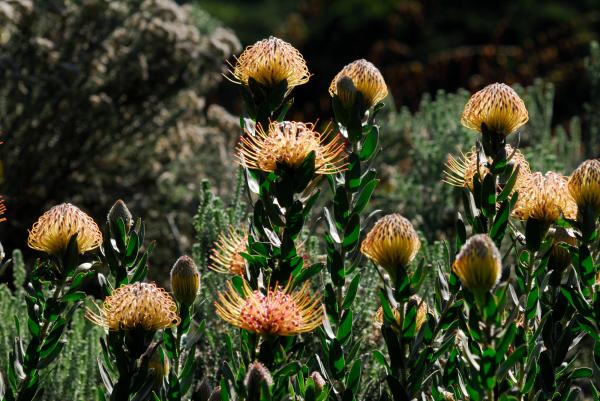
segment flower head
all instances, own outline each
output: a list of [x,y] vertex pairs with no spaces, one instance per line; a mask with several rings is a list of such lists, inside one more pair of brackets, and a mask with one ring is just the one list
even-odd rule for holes
[[387,87],[384,79],[379,70],[371,62],[361,59],[353,62],[347,65],[335,76],[330,85],[329,92],[331,96],[337,95],[346,107],[352,106],[357,92],[361,94],[368,108],[373,106],[385,98],[388,93]]
[[385,216],[378,220],[362,242],[361,247],[361,252],[389,272],[399,267],[404,267],[413,260],[420,248],[420,241],[417,233],[409,220],[398,214],[391,214]]
[[260,391],[260,386],[264,383],[269,387],[273,385],[273,379],[271,374],[267,368],[259,361],[255,361],[248,366],[248,370],[244,380],[244,385],[248,391]]
[[[408,306],[412,304],[417,308],[417,312],[415,318],[415,327],[417,332],[418,332],[427,318],[427,314],[429,309],[427,305],[421,298],[414,294],[407,303],[403,305],[404,311],[404,315],[409,311]],[[376,324],[380,329],[384,322],[383,308],[379,307],[377,311],[375,316]],[[399,305],[397,309],[393,309],[393,312],[397,325],[402,328],[402,317],[400,308],[403,307]]]
[[[472,147],[470,151],[466,154],[461,153],[460,157],[456,158],[449,154],[444,173],[444,182],[454,186],[466,188],[472,191],[474,179],[478,171],[481,179],[489,172],[486,162],[492,164],[491,158],[486,158],[480,155],[478,160],[476,147]],[[512,155],[508,163],[519,167],[519,171],[516,182],[512,192],[518,190],[524,181],[531,172],[529,164],[520,150],[514,149],[509,144],[504,147],[508,156]]]
[[72,236],[77,234],[77,244],[80,255],[94,249],[100,246],[102,242],[102,234],[98,226],[91,217],[86,214],[74,205],[68,203],[64,203],[53,207],[42,215],[29,231],[28,244],[30,248],[44,252],[51,255],[60,256],[65,252]]
[[571,195],[575,201],[579,209],[582,210],[589,206],[594,212],[595,217],[600,215],[600,160],[596,159],[591,159],[583,162],[572,174],[568,181],[568,187]]
[[89,320],[112,331],[119,331],[142,330],[150,332],[178,325],[180,321],[177,311],[176,303],[164,289],[158,287],[153,283],[144,283],[138,282],[117,288],[104,301],[101,309],[97,315],[88,309],[86,315]]
[[250,78],[265,86],[274,86],[285,80],[287,81],[288,92],[293,88],[308,82],[310,75],[305,60],[299,51],[288,43],[278,38],[272,36],[257,42],[254,45],[247,47],[237,59],[236,63],[231,72],[234,81],[247,86]]
[[257,127],[255,134],[248,133],[242,137],[238,149],[237,156],[240,163],[249,168],[256,169],[268,172],[275,171],[279,165],[292,169],[298,169],[311,152],[315,152],[315,174],[334,174],[343,170],[345,158],[343,155],[344,145],[337,134],[331,141],[327,142],[327,133],[320,133],[314,130],[313,124],[288,121],[270,123],[267,133],[261,126]]
[[253,291],[244,279],[243,295],[238,294],[229,281],[227,291],[219,293],[219,301],[215,302],[217,313],[220,317],[232,325],[255,333],[269,335],[289,336],[312,331],[322,324],[322,309],[318,296],[309,294],[308,282],[299,291],[291,292],[291,280],[285,288],[268,289],[267,295],[257,290]]
[[219,273],[228,274],[239,275],[243,276],[245,272],[246,266],[245,260],[241,254],[243,252],[247,252],[248,235],[247,230],[240,234],[230,225],[229,230],[220,234],[217,241],[214,245],[210,258],[209,268]]
[[6,213],[6,208],[3,197],[1,195],[0,197],[0,223],[6,221],[6,218],[4,217],[5,211]]
[[560,217],[561,213],[568,218],[575,218],[577,211],[577,207],[567,187],[567,180],[563,176],[553,172],[549,172],[544,175],[538,172],[529,175],[523,182],[520,188],[519,196],[517,202],[513,211],[513,215],[519,219],[525,221],[529,219],[533,219],[545,224],[550,224],[556,221]]
[[462,114],[461,123],[466,127],[481,133],[483,123],[491,131],[500,135],[505,136],[511,134],[528,121],[528,113],[523,101],[513,89],[507,85],[499,83],[495,83],[487,86],[472,96],[467,103]]
[[118,222],[120,218],[123,221],[125,230],[128,233],[133,224],[133,217],[123,200],[119,199],[113,204],[107,216],[107,221],[109,222],[110,230],[115,237],[118,233]]
[[200,285],[200,274],[196,265],[193,260],[188,256],[184,255],[177,260],[171,270],[170,275],[171,286],[175,299],[180,303],[184,305],[189,306],[193,304],[197,295]]
[[469,238],[463,246],[457,256],[453,264],[452,269],[459,278],[463,286],[467,288],[474,293],[484,293],[489,291],[494,287],[501,277],[502,266],[500,253],[496,246],[489,236],[485,234],[478,234]]

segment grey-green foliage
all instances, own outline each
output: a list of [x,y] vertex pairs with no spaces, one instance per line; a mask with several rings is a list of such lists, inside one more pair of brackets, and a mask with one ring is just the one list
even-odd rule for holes
[[[89,401],[95,399],[96,389],[100,382],[97,365],[97,357],[101,355],[99,340],[102,334],[102,329],[89,322],[84,316],[84,308],[80,307],[75,313],[67,334],[65,336],[68,340],[58,359],[42,377],[43,386],[46,390],[39,399],[45,401],[71,400],[78,401]],[[12,291],[6,284],[0,284],[0,340],[0,372],[5,373],[13,340],[17,335],[15,324],[15,316],[21,323],[21,334],[24,338],[26,344],[29,339],[25,324],[27,320],[27,310],[23,286],[26,281],[26,270],[20,250],[15,250],[12,255],[13,286],[16,290]]]
[[[475,143],[478,134],[463,127],[460,123],[460,116],[470,94],[462,90],[452,94],[439,91],[433,100],[428,94],[422,100],[419,111],[412,113],[405,109],[389,113],[383,124],[382,144],[384,150],[379,168],[383,178],[372,207],[390,211],[399,211],[412,221],[426,236],[429,241],[444,237],[452,231],[457,209],[460,204],[460,191],[442,181],[444,166],[449,154],[457,155],[460,151],[467,152]],[[529,122],[521,130],[521,136],[511,135],[508,142],[514,145],[518,144],[528,160],[533,171],[544,171],[552,170],[567,175],[582,161],[584,148],[580,118],[573,117],[567,127],[553,127],[553,105],[555,92],[552,84],[536,80],[533,85],[526,88],[514,87],[526,103],[530,117]]]

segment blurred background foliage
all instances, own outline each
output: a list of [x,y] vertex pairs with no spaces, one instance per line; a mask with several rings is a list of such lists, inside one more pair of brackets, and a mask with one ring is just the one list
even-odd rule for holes
[[0,187],[7,200],[9,221],[0,226],[0,240],[8,251],[23,247],[29,225],[48,207],[67,200],[80,206],[101,222],[114,199],[123,198],[134,214],[147,220],[148,238],[157,241],[151,278],[164,279],[172,262],[182,253],[206,254],[222,225],[217,223],[199,240],[192,219],[203,202],[208,181],[212,195],[222,198],[222,208],[236,202],[245,210],[241,195],[236,194],[236,168],[231,159],[239,133],[238,115],[242,112],[236,86],[223,81],[226,63],[244,47],[272,33],[290,42],[303,53],[314,76],[295,91],[296,103],[290,115],[298,120],[326,122],[332,116],[327,90],[330,80],[341,67],[356,58],[368,58],[381,69],[390,89],[382,129],[383,154],[378,158],[383,178],[371,208],[402,212],[414,221],[430,242],[450,235],[459,191],[441,183],[441,174],[448,152],[465,151],[473,136],[460,126],[458,117],[469,93],[494,80],[520,84],[532,116],[521,141],[534,169],[557,169],[567,174],[580,159],[598,154],[600,95],[598,49],[590,54],[590,43],[598,37],[599,15],[595,0],[546,2],[525,0],[490,5],[472,1],[453,2],[452,6],[434,1],[383,1],[263,0],[239,1],[185,0],[4,0],[0,2],[0,131],[2,135]]

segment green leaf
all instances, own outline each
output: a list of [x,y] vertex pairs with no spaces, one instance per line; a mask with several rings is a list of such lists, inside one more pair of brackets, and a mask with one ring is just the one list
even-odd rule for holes
[[346,179],[346,186],[349,190],[353,192],[358,189],[361,183],[361,172],[360,159],[355,153],[351,153],[348,158],[348,163],[346,173],[345,175]]
[[507,358],[504,362],[500,364],[496,373],[499,382],[503,379],[510,369],[514,367],[518,362],[524,362],[524,358],[527,354],[527,346],[524,344],[514,350]]
[[352,333],[353,314],[351,309],[348,309],[343,312],[337,334],[336,339],[342,344],[346,344],[351,337]]
[[516,164],[514,168],[510,177],[504,186],[501,192],[498,196],[497,202],[503,202],[508,199],[513,189],[515,184],[516,184],[520,169],[520,165]]
[[360,273],[357,273],[353,278],[349,286],[343,302],[341,308],[344,309],[350,309],[357,293],[358,287],[361,277]]
[[295,270],[293,275],[294,279],[294,285],[297,286],[308,280],[322,271],[323,267],[322,263],[316,263],[309,267],[303,267]]
[[483,180],[482,187],[482,199],[481,203],[482,207],[482,212],[484,216],[489,218],[495,215],[496,207],[496,177],[492,174],[486,174]]
[[503,238],[507,228],[508,224],[509,217],[510,211],[510,201],[506,200],[502,202],[499,210],[494,219],[490,232],[490,236],[497,245],[501,244]]
[[344,233],[343,246],[345,251],[350,251],[354,249],[357,245],[359,241],[360,235],[360,218],[358,214],[352,213],[349,220]]
[[80,291],[76,291],[76,292],[69,293],[63,296],[62,300],[65,302],[77,302],[86,298],[87,294],[84,292]]
[[362,212],[367,205],[373,193],[379,182],[380,181],[376,179],[372,179],[372,180],[365,184],[360,191],[359,196],[355,204],[352,212],[357,214]]
[[375,126],[371,126],[366,134],[362,143],[362,146],[360,150],[359,157],[361,161],[366,161],[370,159],[376,151],[379,139],[379,129]]
[[353,364],[347,377],[346,378],[346,389],[349,389],[354,395],[358,394],[360,384],[362,368],[362,364],[360,359],[357,359]]
[[339,379],[343,378],[343,374],[346,366],[346,364],[342,347],[338,340],[333,339],[330,346],[329,351],[329,362],[331,371],[334,378],[339,380]]

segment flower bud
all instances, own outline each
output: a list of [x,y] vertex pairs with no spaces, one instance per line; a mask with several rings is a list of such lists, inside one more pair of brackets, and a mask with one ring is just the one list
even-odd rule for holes
[[596,159],[591,159],[583,162],[573,173],[569,179],[568,186],[570,192],[577,205],[580,212],[584,211],[586,208],[590,208],[593,212],[594,219],[600,215],[600,160]]
[[152,354],[148,362],[148,369],[152,371],[150,372],[151,376],[154,380],[154,388],[157,389],[161,387],[164,379],[169,376],[169,361],[167,357],[163,351],[161,347],[157,347]]
[[562,271],[571,263],[571,258],[569,250],[559,244],[565,244],[573,246],[577,246],[576,238],[570,234],[567,230],[559,226],[552,234],[553,242],[549,257],[548,264],[550,268]]
[[462,125],[473,130],[483,133],[484,129],[502,137],[504,137],[514,132],[528,121],[528,112],[523,101],[511,87],[505,84],[495,83],[487,86],[473,95],[466,104],[461,119]]
[[190,256],[183,255],[175,263],[170,273],[171,287],[175,298],[181,305],[189,306],[193,304],[194,302],[200,287],[200,275],[196,265]]
[[326,385],[326,381],[318,371],[313,371],[310,375],[310,376],[315,384],[315,388],[317,392],[317,393],[321,393]]
[[133,224],[133,218],[131,213],[127,207],[123,200],[119,199],[114,203],[109,212],[107,218],[112,235],[115,236],[119,233],[118,227],[118,223],[119,217],[123,221],[126,233],[128,233],[131,228]]
[[398,273],[398,269],[405,269],[408,264],[414,259],[420,247],[420,241],[417,233],[409,220],[398,214],[389,214],[378,220],[362,242],[361,247],[361,252],[387,271],[391,278],[395,280]]
[[373,107],[387,96],[388,92],[386,83],[380,71],[373,64],[366,60],[361,59],[353,62],[347,65],[335,76],[330,85],[329,92],[331,96],[337,95],[340,101],[344,107],[349,108],[353,106],[356,98],[356,93],[360,93],[365,103],[366,109]]
[[485,234],[477,234],[468,239],[461,249],[457,256],[452,268],[461,281],[462,285],[475,294],[482,294],[491,290],[497,283],[501,276],[502,266],[500,253],[496,246],[489,236]]
[[255,361],[249,367],[246,376],[244,380],[244,384],[249,394],[260,394],[260,390],[263,382],[270,388],[273,384],[273,379],[269,371],[261,362]]

